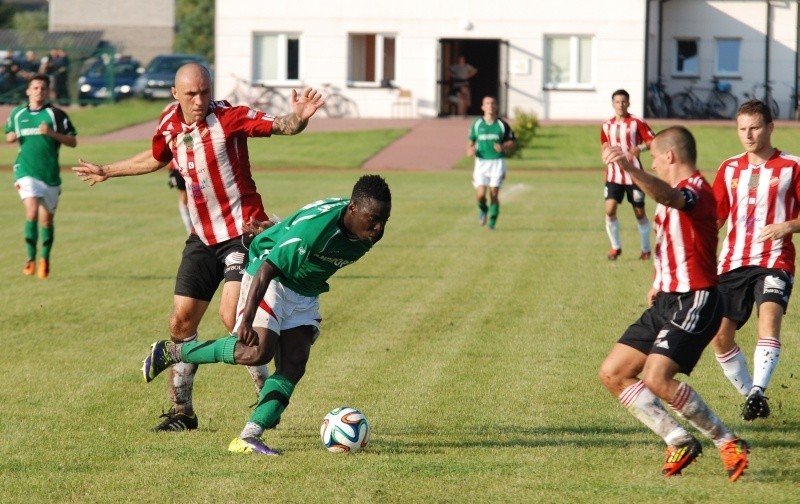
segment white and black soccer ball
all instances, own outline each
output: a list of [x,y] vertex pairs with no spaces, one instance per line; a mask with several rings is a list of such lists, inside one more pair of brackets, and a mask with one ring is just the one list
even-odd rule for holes
[[329,451],[336,453],[356,453],[363,449],[369,441],[370,429],[366,417],[357,409],[350,407],[339,407],[329,412],[324,418],[320,430],[321,441]]

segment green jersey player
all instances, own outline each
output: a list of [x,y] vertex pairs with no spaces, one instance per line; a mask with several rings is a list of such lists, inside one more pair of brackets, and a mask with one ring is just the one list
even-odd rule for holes
[[60,109],[47,102],[50,81],[48,75],[34,75],[29,81],[26,91],[29,103],[15,108],[10,114],[5,128],[6,140],[10,143],[19,142],[19,153],[13,167],[16,187],[25,208],[24,236],[27,250],[27,260],[23,271],[24,275],[33,275],[35,271],[35,261],[41,225],[41,237],[42,245],[38,276],[44,280],[50,273],[50,254],[54,238],[54,216],[61,190],[60,170],[58,157],[61,144],[73,147],[77,146],[76,131],[67,115]]
[[[483,98],[481,108],[484,114],[472,123],[469,133],[469,140],[467,148],[467,155],[475,158],[473,174],[473,185],[476,191],[476,198],[479,209],[479,225],[486,225],[488,220],[488,229],[494,230],[500,209],[499,192],[505,178],[506,173],[505,156],[515,148],[517,142],[513,131],[508,124],[497,116],[497,102],[494,97],[488,96]],[[487,206],[487,188],[489,195],[489,203]]]
[[204,364],[220,362],[252,366],[265,364],[274,358],[276,369],[263,386],[257,405],[241,434],[230,443],[229,450],[234,452],[276,455],[280,452],[268,447],[261,439],[264,431],[277,425],[296,385],[304,374],[311,347],[318,336],[321,317],[319,310],[319,295],[329,290],[328,279],[340,269],[358,260],[382,238],[391,210],[391,193],[384,179],[376,175],[364,175],[355,185],[350,199],[326,199],[309,204],[254,238],[249,249],[249,260],[242,282],[235,334],[213,341],[176,343],[166,340],[154,343],[142,366],[145,379],[149,383],[161,372],[177,362]]

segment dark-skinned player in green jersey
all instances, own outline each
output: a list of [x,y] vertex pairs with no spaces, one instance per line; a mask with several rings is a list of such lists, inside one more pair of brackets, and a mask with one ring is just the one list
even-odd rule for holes
[[240,435],[231,442],[228,449],[233,452],[278,455],[278,451],[267,446],[262,439],[264,431],[277,425],[297,384],[304,374],[312,345],[319,335],[320,329],[319,295],[329,290],[328,279],[340,269],[357,261],[382,238],[391,210],[391,193],[384,179],[377,175],[364,175],[355,184],[350,199],[338,198],[320,200],[307,205],[254,238],[249,249],[249,261],[244,274],[237,312],[238,316],[234,334],[212,341],[177,343],[165,340],[154,343],[142,369],[147,383],[176,362],[196,364],[223,363],[245,365],[263,365],[275,358],[275,371],[264,384],[255,409]]

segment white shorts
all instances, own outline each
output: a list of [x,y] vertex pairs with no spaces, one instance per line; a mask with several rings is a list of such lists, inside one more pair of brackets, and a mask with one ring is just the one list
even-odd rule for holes
[[[253,327],[266,328],[278,334],[282,331],[306,325],[314,327],[313,342],[319,337],[320,331],[319,327],[322,319],[319,309],[319,296],[310,297],[299,294],[286,287],[281,283],[272,280],[260,304],[253,322]],[[253,277],[245,272],[242,279],[240,295],[237,306],[237,320],[234,332],[238,329],[239,324]]]
[[475,161],[473,176],[473,186],[476,188],[482,186],[494,187],[498,188],[502,186],[506,173],[505,158],[493,159],[484,159],[476,158]]
[[41,204],[46,208],[49,213],[54,214],[56,210],[61,190],[60,186],[49,186],[43,182],[30,176],[26,176],[15,181],[15,187],[19,195],[22,200],[30,198],[38,198]]

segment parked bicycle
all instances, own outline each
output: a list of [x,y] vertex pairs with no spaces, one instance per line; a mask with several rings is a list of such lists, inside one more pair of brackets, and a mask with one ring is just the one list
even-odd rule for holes
[[328,117],[334,118],[351,117],[358,117],[358,109],[356,103],[340,93],[338,88],[329,83],[324,83],[322,87],[323,98],[325,103],[323,109]]
[[[757,98],[768,105],[772,114],[773,119],[778,119],[780,110],[777,102],[772,95],[772,81],[767,82],[756,83],[753,87],[750,93],[745,92],[743,95],[746,100],[753,98]],[[760,92],[759,90],[764,90]]]
[[275,116],[288,113],[290,110],[288,99],[273,87],[262,83],[254,83],[235,75],[232,75],[236,82],[234,89],[228,95],[225,99],[235,105],[246,105],[252,108],[258,109]]
[[667,92],[660,78],[659,80],[652,82],[648,85],[648,92],[646,104],[648,115],[648,117],[657,118],[664,118],[671,117],[672,113],[672,108],[671,99]]
[[712,81],[713,86],[710,90],[705,100],[702,100],[695,91],[705,89],[695,87],[694,82],[686,87],[683,91],[671,97],[673,114],[677,117],[682,118],[705,119],[730,119],[734,117],[738,108],[738,98],[731,93],[731,83],[720,81],[714,77]]

